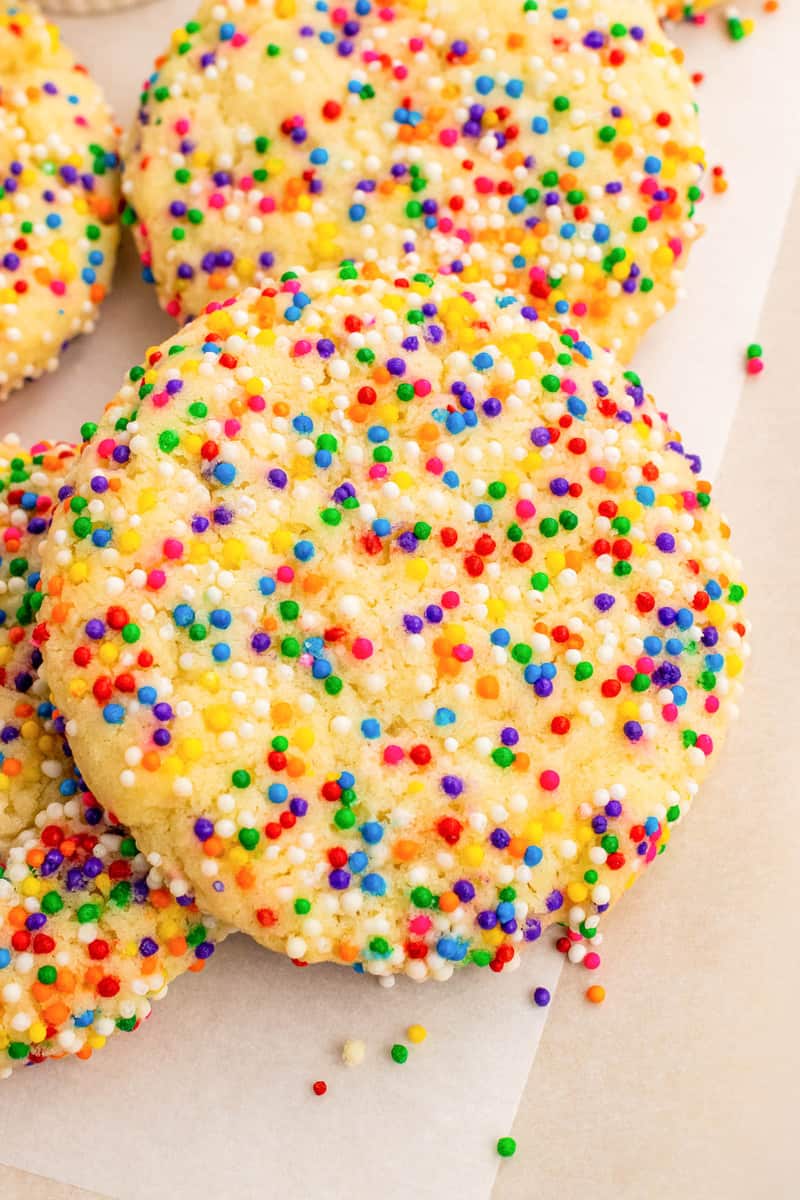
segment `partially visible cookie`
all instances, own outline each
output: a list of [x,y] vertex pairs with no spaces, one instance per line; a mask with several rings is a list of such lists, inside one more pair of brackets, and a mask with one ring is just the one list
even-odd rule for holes
[[134,367],[71,471],[43,551],[43,653],[84,776],[131,827],[143,849],[168,856],[181,869],[172,886],[195,895],[201,907],[297,960],[351,963],[366,972],[443,979],[468,962],[502,971],[547,922],[563,921],[588,955],[602,914],[657,858],[688,809],[735,715],[748,643],[743,588],[725,524],[699,468],[636,375],[578,336],[553,330],[517,295],[425,275],[385,278],[348,267],[285,278],[210,309]]
[[[213,953],[219,934],[215,921],[202,917],[188,897],[175,898],[155,877],[132,837],[88,793],[64,743],[63,723],[50,708],[46,721],[56,746],[53,756],[58,772],[43,772],[35,797],[36,814],[30,824],[0,856],[0,1079],[15,1067],[71,1055],[86,1060],[116,1032],[132,1032],[150,1013],[152,1000],[161,998],[174,978],[187,971],[200,971]],[[40,765],[32,742],[23,742],[18,757],[33,779]],[[8,705],[4,693],[0,691],[0,712]]]
[[27,380],[56,368],[62,348],[78,334],[92,330],[101,303],[109,288],[118,242],[119,175],[118,133],[98,86],[62,44],[58,30],[33,4],[8,2],[0,8],[0,332],[0,401]]
[[0,855],[30,822],[36,810],[44,779],[58,780],[64,771],[49,723],[49,689],[38,676],[42,660],[38,623],[40,563],[40,543],[48,528],[54,504],[76,450],[71,444],[41,442],[29,450],[22,447],[16,435],[7,435],[0,445]]
[[200,970],[223,934],[213,919],[202,917],[189,897],[176,899],[113,815],[105,813],[84,785],[64,735],[64,723],[55,710],[41,668],[42,627],[38,624],[40,548],[76,450],[70,444],[39,442],[28,451],[10,434],[0,445],[0,727],[0,1079],[16,1065],[72,1054],[87,1059],[114,1031],[135,1029],[177,974]]
[[458,276],[466,286],[481,279],[526,293],[543,313],[579,328],[626,360],[650,324],[671,307],[680,291],[682,270],[699,229],[695,219],[703,162],[694,93],[679,50],[667,39],[649,0],[572,0],[398,0],[393,5],[359,4],[352,10],[309,0],[262,0],[248,5],[205,1],[194,18],[178,31],[145,85],[125,155],[125,192],[146,278],[155,281],[161,305],[182,323],[213,301],[288,269],[338,265],[345,258],[381,264],[384,271],[424,269]]

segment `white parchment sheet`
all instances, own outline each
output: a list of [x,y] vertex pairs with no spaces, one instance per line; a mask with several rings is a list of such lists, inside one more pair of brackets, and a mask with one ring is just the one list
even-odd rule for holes
[[[222,1200],[349,1200],[361,1197],[479,1200],[488,1198],[498,1165],[493,1143],[510,1129],[547,1017],[530,999],[535,985],[555,990],[562,961],[544,937],[513,974],[462,973],[445,985],[415,985],[404,979],[388,990],[336,966],[299,969],[239,937],[224,944],[203,976],[179,979],[143,1029],[130,1039],[119,1035],[88,1065],[70,1062],[22,1072],[0,1087],[0,1161],[125,1200],[218,1198]],[[731,189],[703,205],[708,234],[693,252],[688,275],[689,298],[651,334],[635,365],[714,477],[738,403],[757,404],[757,384],[745,382],[741,361],[764,302],[800,157],[800,105],[795,98],[800,6],[785,4],[781,15],[759,19],[755,35],[736,46],[712,28],[679,31],[692,68],[707,73],[700,94],[710,162],[724,164]],[[138,277],[136,257],[128,245],[98,333],[73,345],[57,375],[23,389],[0,412],[0,432],[15,430],[25,438],[77,437],[80,422],[97,414],[143,349],[171,334],[174,328]],[[102,83],[122,122],[130,119],[139,85],[173,27],[191,17],[193,0],[165,0],[112,17],[64,20],[65,35]],[[401,1067],[387,1053],[411,1023],[423,1023],[430,1034]],[[340,1062],[341,1044],[352,1036],[368,1043],[365,1065],[349,1069]],[[542,1096],[542,1129],[529,1134],[548,1138],[547,1098]],[[310,1086],[318,1078],[328,1082],[328,1095],[317,1099]]]

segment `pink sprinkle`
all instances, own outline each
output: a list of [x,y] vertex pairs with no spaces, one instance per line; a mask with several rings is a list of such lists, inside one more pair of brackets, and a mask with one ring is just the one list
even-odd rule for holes
[[431,474],[440,475],[443,473],[444,467],[442,460],[437,457],[433,457],[426,461],[426,468]]
[[702,734],[697,738],[696,745],[707,757],[713,752],[713,739],[707,734]]
[[599,954],[593,951],[585,955],[583,962],[584,967],[590,970],[594,970],[598,968],[602,962]]
[[389,745],[384,748],[383,757],[385,762],[390,765],[394,765],[400,762],[404,757],[404,751],[399,745]]
[[447,217],[444,217],[439,220],[438,227],[440,231],[447,234],[453,231],[454,224],[451,218]]
[[169,403],[170,395],[166,391],[162,391],[152,396],[152,403],[155,407],[160,408],[165,406]]
[[234,438],[241,431],[241,423],[233,417],[225,421],[224,427],[225,435],[230,438]]
[[310,353],[312,349],[311,341],[303,339],[295,343],[294,347],[292,349],[292,357],[301,357]]
[[606,475],[606,470],[601,467],[592,467],[589,472],[590,479],[597,484],[601,484],[605,481]]
[[289,583],[294,580],[295,574],[293,568],[287,565],[283,565],[278,568],[276,572],[276,577],[279,582],[284,583]]
[[50,288],[53,293],[58,296],[63,296],[66,291],[66,285],[63,281],[55,280],[50,283]]
[[422,935],[429,931],[432,926],[431,918],[423,914],[413,918],[409,923],[409,929],[413,934]]
[[634,669],[630,665],[624,664],[617,668],[617,676],[618,680],[624,683],[630,683],[634,677],[635,673]]
[[653,659],[647,656],[642,656],[637,660],[636,665],[637,671],[640,673],[649,675],[653,670],[655,665]]
[[461,662],[468,662],[473,658],[474,652],[471,646],[464,644],[457,644],[453,649],[452,653],[454,658]]
[[259,203],[259,210],[263,213],[271,213],[275,211],[276,206],[275,199],[270,196],[264,196]]
[[720,706],[718,698],[715,696],[707,696],[705,703],[705,707],[706,711],[713,714],[717,712]]
[[245,192],[252,190],[254,183],[253,177],[248,175],[241,178],[238,185],[241,190]]
[[401,64],[397,64],[393,69],[393,74],[396,79],[401,81],[407,79],[408,72],[407,68]]
[[174,128],[176,133],[180,135],[184,135],[190,130],[190,123],[186,118],[182,118],[175,122]]
[[248,40],[247,36],[243,33],[237,32],[231,40],[231,44],[234,48],[238,48],[246,44]]
[[442,606],[447,609],[453,609],[459,606],[460,602],[460,597],[458,592],[450,590],[443,593],[441,599]]
[[559,787],[560,781],[560,776],[556,771],[548,769],[541,773],[539,779],[540,784],[543,789],[549,791],[554,791]]
[[764,361],[755,357],[748,360],[746,369],[749,375],[756,375],[761,373],[764,368]]
[[523,520],[531,518],[536,514],[536,508],[532,501],[528,499],[522,499],[517,502],[515,510],[517,517]]
[[355,658],[359,660],[365,660],[371,657],[373,653],[373,644],[370,639],[358,637],[353,643],[352,652]]
[[412,52],[415,53],[421,52],[424,48],[425,43],[423,39],[419,37],[413,37],[409,39],[409,47]]
[[475,179],[475,190],[480,194],[490,194],[494,189],[494,184],[492,180],[487,177],[480,176]]
[[209,208],[220,209],[224,207],[225,199],[221,193],[215,192],[210,195],[208,201]]
[[166,557],[170,559],[178,559],[182,556],[184,549],[184,545],[179,539],[169,538],[164,541],[163,548]]
[[577,390],[577,384],[572,380],[567,378],[567,379],[562,380],[561,387],[562,391],[568,394],[574,394]]
[[579,301],[573,304],[573,311],[575,315],[580,317],[585,315],[588,310],[586,303],[582,301]]
[[166,306],[166,311],[170,316],[177,317],[180,312],[180,302],[176,299],[171,299]]
[[675,704],[669,703],[664,706],[662,710],[662,716],[664,720],[670,723],[674,722],[678,716],[678,709]]
[[441,144],[450,148],[458,142],[458,130],[451,128],[440,131],[439,138]]
[[147,580],[147,587],[152,590],[158,590],[164,586],[166,582],[166,575],[164,571],[160,569],[153,569],[148,573]]
[[289,279],[282,282],[281,291],[284,293],[295,294],[301,290],[301,281],[298,279]]
[[415,382],[414,389],[416,395],[422,397],[429,395],[432,389],[430,382],[426,379],[420,379]]
[[253,412],[263,412],[265,408],[265,399],[261,396],[251,396],[248,401],[248,408]]
[[381,463],[376,463],[371,466],[368,474],[370,479],[377,479],[386,477],[388,473],[386,465]]
[[105,438],[97,445],[97,453],[99,458],[107,458],[111,456],[116,445],[115,439],[110,438]]
[[19,540],[22,536],[22,531],[16,527],[13,526],[6,529],[3,533],[3,539],[6,541]]
[[680,257],[683,251],[683,245],[682,240],[676,237],[672,237],[668,242],[669,246],[676,258]]

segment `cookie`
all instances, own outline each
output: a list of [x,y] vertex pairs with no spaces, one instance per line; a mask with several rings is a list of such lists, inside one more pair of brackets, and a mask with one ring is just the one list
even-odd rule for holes
[[636,376],[574,334],[559,334],[516,296],[421,275],[390,280],[348,267],[285,279],[211,309],[132,369],[69,476],[43,555],[45,662],[78,759],[101,802],[108,794],[144,849],[167,853],[182,871],[170,886],[191,891],[205,909],[297,960],[354,963],[363,971],[443,978],[465,961],[502,969],[547,921],[567,922],[577,939],[594,937],[599,916],[659,853],[688,808],[735,710],[747,648],[738,567],[707,482]]
[[173,40],[145,85],[125,156],[124,191],[146,278],[155,282],[161,304],[181,322],[206,305],[288,268],[338,265],[344,258],[379,263],[385,271],[425,269],[516,288],[554,319],[571,323],[627,360],[649,325],[672,306],[680,291],[683,265],[699,230],[695,219],[703,162],[694,93],[681,57],[657,22],[651,0],[625,0],[614,5],[546,0],[402,0],[386,7],[366,0],[350,9],[306,0],[265,0],[250,5],[205,3]]
[[[152,1001],[163,997],[170,982],[185,971],[199,972],[214,952],[217,929],[186,896],[177,900],[162,883],[154,883],[152,870],[133,839],[87,792],[63,742],[63,722],[44,704],[36,714],[44,737],[56,740],[60,777],[41,773],[34,821],[2,855],[0,866],[0,1079],[17,1067],[71,1055],[86,1060],[116,1032],[133,1032],[150,1013]],[[32,776],[39,765],[28,741],[20,754]],[[16,699],[0,691],[0,712]]]
[[41,661],[37,615],[42,596],[38,589],[40,564],[39,545],[49,525],[52,508],[76,449],[70,444],[41,442],[30,450],[22,448],[17,437],[8,434],[0,446],[0,855],[4,854],[13,839],[28,826],[37,808],[42,772],[50,778],[60,778],[62,771],[52,738],[37,722],[38,705],[49,700],[49,688],[38,678]]
[[0,159],[4,166],[0,182],[0,400],[28,380],[55,369],[63,347],[77,335],[93,329],[101,302],[109,289],[118,241],[119,179],[118,134],[99,88],[60,41],[58,30],[33,5],[13,3],[0,8]]
[[37,623],[40,546],[76,448],[68,444],[41,442],[26,451],[12,435],[0,445],[0,591],[5,608],[0,613],[0,946],[0,1079],[17,1065],[73,1054],[85,1060],[116,1030],[134,1030],[172,979],[187,970],[200,971],[223,934],[214,920],[202,917],[188,896],[176,901],[156,869],[141,856],[128,832],[104,812],[85,787],[73,759],[41,669],[41,628]]

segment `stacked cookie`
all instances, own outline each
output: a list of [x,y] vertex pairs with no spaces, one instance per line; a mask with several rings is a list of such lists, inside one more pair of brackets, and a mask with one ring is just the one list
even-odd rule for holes
[[662,852],[695,796],[735,713],[749,644],[739,568],[701,468],[638,378],[601,345],[629,354],[639,334],[678,294],[677,265],[694,236],[700,155],[689,86],[648,5],[628,1],[614,26],[594,7],[413,0],[387,8],[273,0],[251,7],[208,5],[176,37],[144,95],[125,164],[130,220],[163,304],[177,317],[200,315],[134,366],[103,413],[82,428],[83,445],[3,449],[0,651],[4,705],[1,826],[7,865],[0,887],[0,1050],[5,1066],[70,1053],[86,1057],[114,1031],[133,1029],[178,972],[199,969],[230,927],[299,962],[338,962],[365,974],[445,980],[463,966],[510,970],[547,926],[561,924],[571,960],[595,967],[600,918]]

